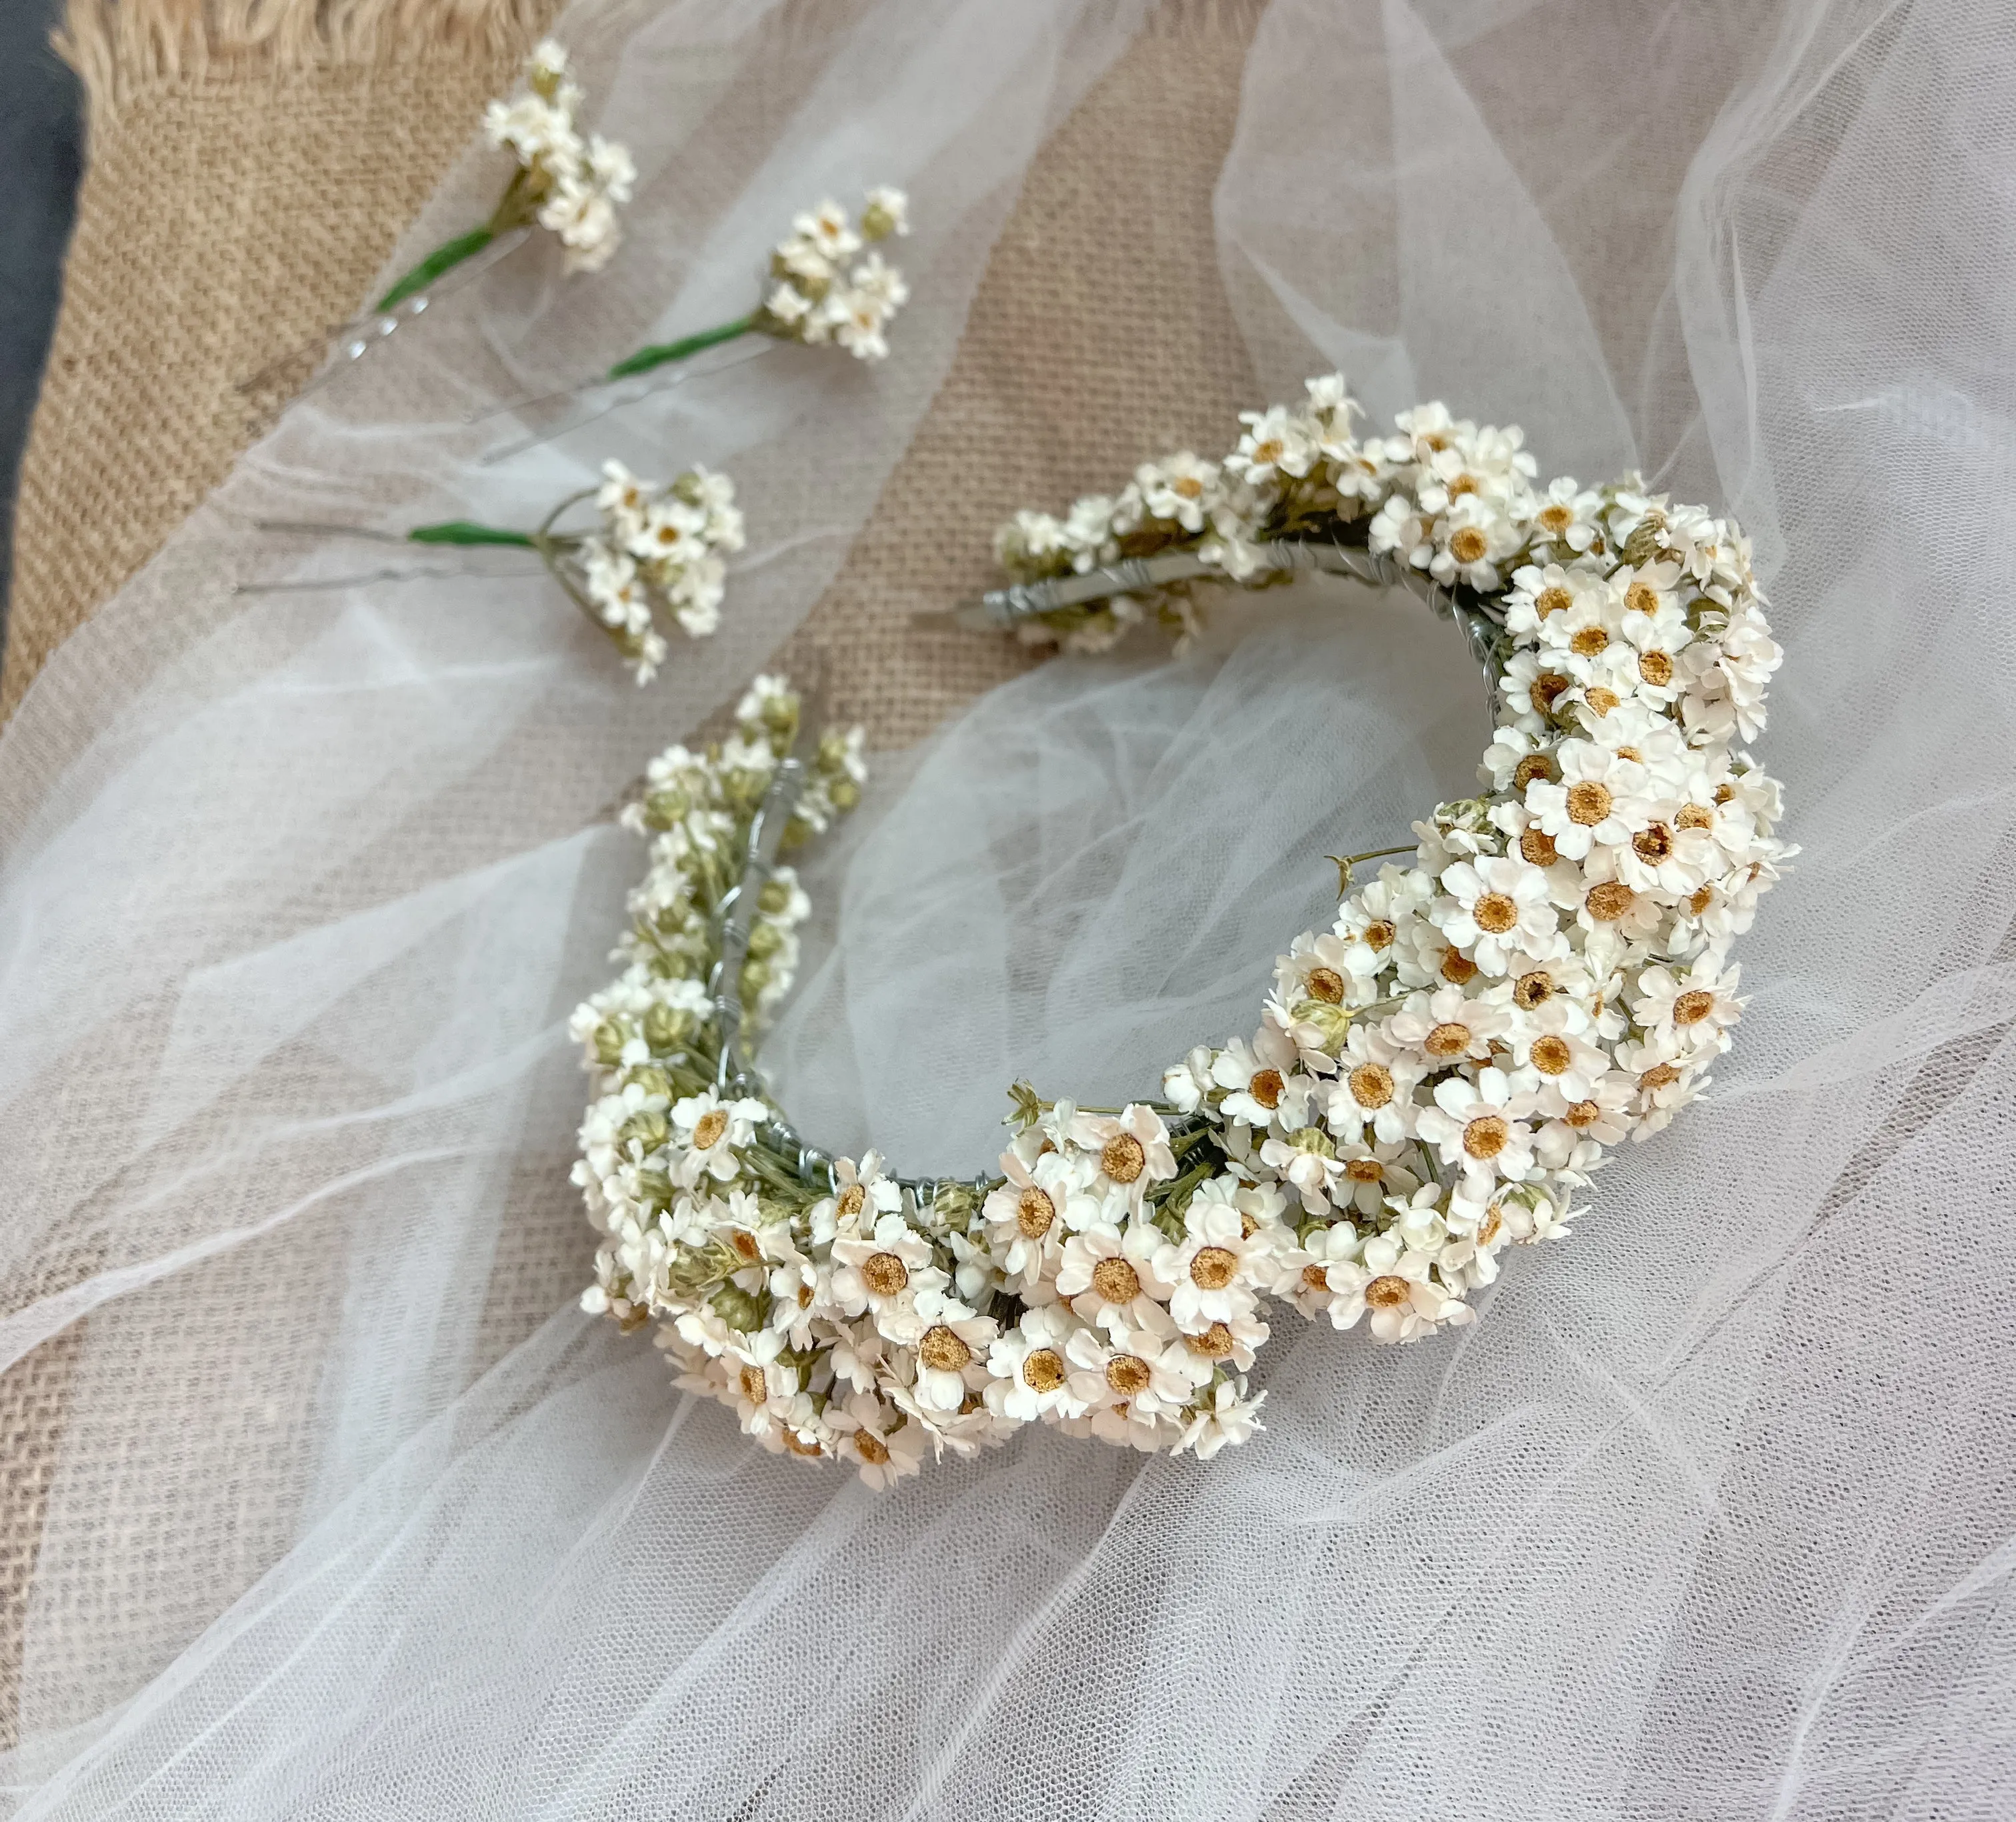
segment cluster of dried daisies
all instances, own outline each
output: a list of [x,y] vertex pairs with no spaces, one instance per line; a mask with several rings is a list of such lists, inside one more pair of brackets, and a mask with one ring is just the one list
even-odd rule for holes
[[[1561,1236],[1607,1147],[1655,1132],[1702,1090],[1742,1006],[1730,949],[1791,850],[1775,836],[1780,791],[1740,746],[1762,729],[1766,685],[1778,661],[1740,531],[1625,481],[1536,488],[1521,433],[1456,421],[1438,404],[1400,415],[1393,435],[1357,439],[1341,376],[1312,380],[1305,405],[1248,414],[1237,450],[1219,463],[1184,454],[1143,467],[1118,497],[1080,502],[1064,520],[1024,513],[1001,538],[1010,572],[1026,582],[1179,550],[1233,581],[1270,578],[1269,544],[1311,539],[1363,549],[1488,627],[1500,709],[1479,793],[1417,823],[1413,864],[1387,866],[1282,958],[1257,1031],[1171,1067],[1158,1103],[1094,1111],[1017,1091],[1017,1136],[991,1183],[907,1186],[870,1157],[810,1165],[777,1110],[757,1092],[717,1092],[706,944],[686,888],[667,901],[685,945],[662,946],[647,895],[625,983],[583,1010],[578,1028],[599,1081],[579,1175],[603,1242],[588,1305],[632,1325],[653,1320],[686,1384],[718,1397],[772,1448],[850,1461],[877,1485],[915,1470],[924,1457],[996,1443],[1031,1420],[1145,1450],[1213,1452],[1251,1432],[1260,1401],[1245,1377],[1280,1305],[1395,1342],[1467,1322],[1507,1244]],[[1042,636],[1096,646],[1147,610],[1186,628],[1188,594],[1178,588],[1049,614]],[[780,873],[764,889],[777,919],[799,915],[796,884]],[[661,836],[682,854],[712,852],[697,830]],[[739,862],[730,822],[707,837]]]
[[567,55],[558,42],[545,38],[536,46],[527,63],[526,93],[488,104],[483,125],[491,145],[512,151],[520,165],[489,226],[494,233],[532,221],[556,234],[564,248],[564,266],[568,272],[596,271],[608,262],[620,242],[617,209],[629,200],[637,172],[627,149],[596,134],[582,138],[574,117],[584,92],[568,78]]

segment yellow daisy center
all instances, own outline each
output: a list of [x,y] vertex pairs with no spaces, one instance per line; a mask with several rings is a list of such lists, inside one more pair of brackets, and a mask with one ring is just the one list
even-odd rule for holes
[[1133,1265],[1122,1257],[1111,1256],[1100,1260],[1091,1273],[1092,1287],[1096,1294],[1106,1302],[1118,1304],[1130,1302],[1141,1293],[1139,1275]]
[[1101,1169],[1107,1176],[1116,1183],[1130,1183],[1139,1177],[1146,1166],[1146,1153],[1139,1140],[1129,1133],[1121,1132],[1106,1141],[1100,1154]]
[[1053,1199],[1042,1189],[1032,1185],[1023,1189],[1017,1203],[1016,1221],[1018,1231],[1026,1238],[1033,1240],[1040,1240],[1048,1233],[1055,1219],[1055,1206]]
[[863,1280],[877,1296],[886,1298],[895,1296],[906,1287],[909,1274],[902,1258],[892,1252],[880,1251],[868,1256],[860,1268]]
[[1193,1257],[1190,1269],[1190,1278],[1200,1289],[1209,1291],[1221,1290],[1230,1284],[1237,1270],[1237,1256],[1228,1248],[1208,1245],[1200,1249]]
[[963,1370],[971,1360],[971,1349],[958,1334],[947,1325],[938,1324],[927,1329],[917,1344],[918,1359],[927,1369],[936,1371],[953,1373]]

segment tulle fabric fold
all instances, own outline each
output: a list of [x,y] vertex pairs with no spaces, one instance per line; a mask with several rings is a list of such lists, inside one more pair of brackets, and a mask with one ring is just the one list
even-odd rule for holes
[[[563,1035],[642,864],[599,819],[657,747],[739,684],[798,616],[865,517],[948,361],[1021,169],[1137,21],[1096,9],[888,5],[817,27],[755,9],[580,9],[574,33],[643,150],[636,276],[586,296],[528,268],[460,325],[302,402],[154,565],[82,633],[0,739],[0,1341],[8,1358],[56,1336],[74,1350],[67,1417],[27,1617],[20,1744],[0,1764],[20,1816],[1993,1817],[2016,1804],[2016,571],[2000,532],[2016,468],[2010,36],[1964,6],[1599,9],[1274,1],[1255,40],[1216,200],[1222,277],[1271,396],[1340,362],[1378,413],[1442,393],[1460,413],[1525,424],[1544,475],[1637,466],[1680,496],[1726,506],[1755,532],[1786,657],[1759,747],[1786,790],[1797,866],[1739,946],[1751,1001],[1712,1096],[1600,1176],[1571,1240],[1515,1253],[1472,1329],[1381,1349],[1287,1314],[1262,1362],[1266,1431],[1208,1464],[1129,1457],[1046,1433],[879,1494],[761,1452],[573,1309],[590,1244],[566,1180],[581,1082]],[[1195,652],[1060,661],[880,766],[868,802],[807,867],[820,913],[767,1064],[799,1125],[826,1143],[885,1148],[907,1170],[985,1168],[1018,1077],[1089,1101],[1149,1089],[1190,1044],[1249,1028],[1276,949],[1322,916],[1327,855],[1406,841],[1436,798],[1461,794],[1489,733],[1474,666],[1409,601],[1318,582],[1217,604]],[[344,574],[352,553],[281,546],[255,516],[504,518],[574,485],[605,450],[647,471],[664,448],[743,479],[767,560],[712,646],[626,694],[609,653],[500,560],[427,582],[231,598],[275,563]],[[813,193],[887,179],[913,193],[899,354],[872,377],[797,350],[629,409],[520,465],[475,467],[470,405],[550,380],[563,352],[707,320]]]

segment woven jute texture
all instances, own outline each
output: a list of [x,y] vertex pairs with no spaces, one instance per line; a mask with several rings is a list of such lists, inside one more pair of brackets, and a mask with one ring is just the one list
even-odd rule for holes
[[[212,59],[201,73],[149,84],[127,96],[116,113],[95,105],[61,311],[23,462],[16,522],[13,593],[0,704],[4,719],[52,651],[153,555],[173,528],[214,487],[313,365],[326,331],[353,311],[404,228],[464,147],[487,97],[509,88],[524,47],[499,52],[479,42],[389,61],[279,71],[253,59]],[[249,392],[243,384],[279,361],[280,370]]]
[[[238,382],[344,316],[466,137],[485,96],[508,85],[517,49],[275,71],[250,59],[139,86],[95,127],[51,369],[27,456],[17,528],[13,628],[0,697],[3,716],[51,650],[147,560],[268,421],[306,365],[250,398]],[[909,744],[970,699],[1036,661],[1028,649],[918,618],[988,586],[991,530],[1018,506],[1061,507],[1079,492],[1114,489],[1143,458],[1180,448],[1221,451],[1253,397],[1253,374],[1217,276],[1211,193],[1235,127],[1244,57],[1262,0],[1171,0],[1039,155],[992,257],[949,374],[836,580],[779,660],[801,674],[819,664],[837,714],[863,721],[876,747]],[[9,1469],[0,1498],[0,1743],[14,1736],[23,1614],[76,1336],[60,1335],[0,1378],[0,1439]],[[500,1348],[529,1330],[578,1284],[577,1251],[531,1244],[492,1291]]]
[[1262,7],[1239,4],[1168,5],[1037,156],[989,264],[949,376],[837,578],[783,654],[783,668],[801,675],[818,652],[836,715],[863,722],[876,746],[908,745],[964,702],[1037,661],[1031,649],[924,618],[999,582],[989,568],[992,531],[1019,506],[1061,510],[1081,493],[1115,492],[1142,459],[1185,448],[1215,456],[1236,441],[1237,411],[1257,403],[1248,358],[1217,275],[1211,193],[1235,127],[1244,52]]
[[[445,34],[439,20],[419,19],[403,39],[388,23],[365,61],[315,60],[313,45],[199,56],[193,48],[99,37],[80,48],[91,93],[90,157],[66,269],[64,301],[23,468],[16,524],[14,589],[0,700],[3,720],[50,653],[155,552],[311,370],[315,355],[305,351],[250,393],[240,383],[283,357],[307,349],[355,305],[408,222],[466,145],[486,98],[508,88],[547,6],[488,9],[485,29]],[[15,1739],[25,1592],[32,1571],[81,1326],[49,1341],[0,1378],[0,1745]],[[160,68],[164,50],[180,49],[180,70]]]

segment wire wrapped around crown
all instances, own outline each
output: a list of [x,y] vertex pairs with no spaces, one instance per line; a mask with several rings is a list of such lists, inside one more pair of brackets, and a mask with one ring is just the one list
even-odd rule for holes
[[1508,1244],[1561,1238],[1609,1147],[1653,1136],[1702,1090],[1744,1006],[1730,951],[1793,850],[1777,837],[1780,790],[1741,746],[1762,729],[1766,685],[1778,662],[1742,534],[1728,520],[1647,492],[1635,475],[1593,489],[1562,479],[1538,490],[1521,433],[1456,421],[1438,403],[1399,415],[1392,434],[1359,440],[1341,376],[1312,380],[1304,405],[1247,413],[1237,448],[1219,463],[1183,453],[1143,467],[1119,495],[1080,501],[1064,518],[1020,513],[998,542],[1012,581],[972,616],[1031,638],[1096,650],[1149,618],[1188,636],[1204,579],[1258,587],[1307,568],[1414,589],[1463,625],[1492,685],[1496,726],[1473,798],[1438,805],[1364,884],[1343,861],[1337,916],[1289,945],[1255,1031],[1170,1064],[1157,1096],[1102,1111],[1012,1089],[1013,1140],[995,1172],[965,1182],[901,1178],[875,1157],[834,1160],[794,1132],[751,1062],[754,1021],[784,988],[803,893],[773,859],[804,776],[827,779],[820,816],[852,801],[861,776],[858,734],[782,759],[797,709],[781,683],[761,684],[729,747],[659,762],[679,785],[642,812],[660,836],[620,981],[576,1015],[596,1083],[577,1174],[602,1242],[585,1306],[657,1330],[685,1386],[722,1400],[770,1448],[848,1462],[879,1485],[935,1457],[998,1443],[1037,1419],[1100,1441],[1206,1457],[1252,1432],[1262,1398],[1247,1377],[1283,1308],[1396,1343],[1468,1323]]

